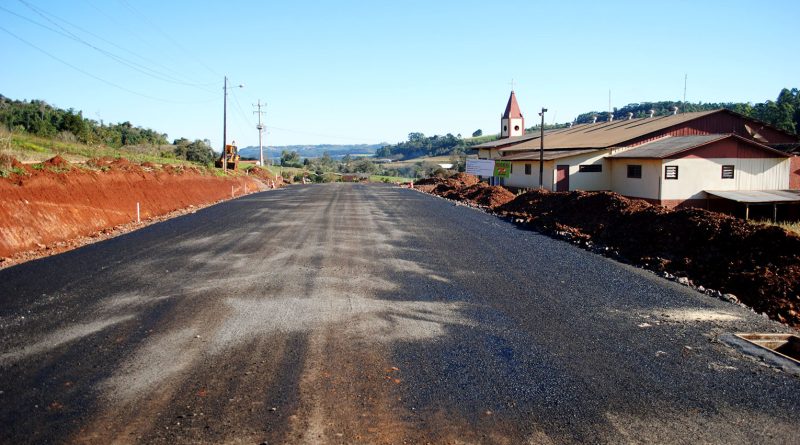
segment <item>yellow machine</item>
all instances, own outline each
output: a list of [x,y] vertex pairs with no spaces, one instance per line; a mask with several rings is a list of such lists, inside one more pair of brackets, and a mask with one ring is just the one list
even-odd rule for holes
[[238,147],[234,145],[225,145],[225,151],[215,163],[216,168],[223,168],[225,160],[227,163],[227,169],[236,170],[238,169],[238,164],[240,159],[240,155],[238,153]]

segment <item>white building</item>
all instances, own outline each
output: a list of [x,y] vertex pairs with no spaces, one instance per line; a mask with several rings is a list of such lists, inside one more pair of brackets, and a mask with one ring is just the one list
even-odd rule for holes
[[[543,157],[543,188],[554,191],[584,190],[591,191],[611,190],[628,197],[644,199],[650,202],[667,206],[709,206],[709,200],[732,199],[730,192],[740,192],[736,197],[737,202],[754,203],[800,201],[800,193],[790,190],[790,184],[797,184],[800,173],[796,157],[774,148],[783,144],[797,144],[798,137],[728,110],[718,110],[680,114],[676,111],[669,115],[613,120],[545,131]],[[501,139],[476,146],[479,158],[511,161],[511,176],[502,182],[508,187],[522,189],[539,188],[540,134],[501,134]],[[517,103],[513,91],[500,124],[505,128],[509,111]]]

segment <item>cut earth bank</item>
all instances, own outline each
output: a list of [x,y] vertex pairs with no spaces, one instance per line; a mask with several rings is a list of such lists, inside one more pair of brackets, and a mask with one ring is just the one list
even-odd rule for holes
[[501,217],[507,217],[518,224],[571,242],[619,260],[652,270],[707,294],[742,304],[777,321],[800,329],[800,237],[777,226],[755,225],[734,217],[699,209],[673,210],[608,192],[552,192],[536,190],[516,196],[503,187],[485,185],[472,175],[458,174],[450,178],[431,178],[418,181],[414,186],[419,190],[482,208]]
[[[12,175],[0,179],[0,268],[24,261],[56,253],[132,230],[145,224],[161,220],[236,196],[265,189],[275,181],[259,168],[260,177],[253,175],[237,175],[219,176],[207,170],[183,165],[134,164],[122,158],[104,158],[88,160],[86,165],[78,167],[57,156],[41,164],[31,165],[10,160]],[[141,223],[137,223],[137,202],[139,206]],[[284,184],[279,176],[277,186]]]

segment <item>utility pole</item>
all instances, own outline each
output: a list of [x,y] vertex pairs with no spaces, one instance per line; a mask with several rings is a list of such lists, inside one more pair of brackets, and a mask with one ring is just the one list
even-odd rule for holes
[[258,120],[259,118],[258,124],[256,127],[259,132],[259,139],[260,161],[260,165],[264,167],[264,160],[262,140],[262,135],[264,127],[262,124],[261,118],[263,113],[265,113],[261,111],[261,104],[259,98],[257,105],[258,111],[255,111],[254,114],[258,114]]
[[224,94],[224,101],[223,124],[223,136],[222,159],[223,171],[226,172],[227,170],[227,155],[226,151],[227,143],[227,135],[226,131],[227,127],[227,75],[224,78],[224,88],[223,86]]
[[[227,171],[227,155],[226,151],[227,141],[227,102],[228,88],[227,75],[224,78],[224,99],[223,122],[223,144],[222,151],[223,163],[223,171]],[[238,87],[243,89],[243,85],[239,84]]]
[[548,110],[546,108],[542,108],[539,114],[541,116],[540,137],[540,146],[539,169],[539,188],[543,190],[543,181],[544,143],[544,134],[545,114]]

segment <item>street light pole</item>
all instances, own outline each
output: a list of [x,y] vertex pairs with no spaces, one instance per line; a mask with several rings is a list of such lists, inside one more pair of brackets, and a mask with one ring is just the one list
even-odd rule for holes
[[544,148],[544,114],[548,111],[546,108],[542,108],[542,111],[538,114],[541,116],[540,137],[540,145],[539,168],[539,188],[543,190],[543,176]]

